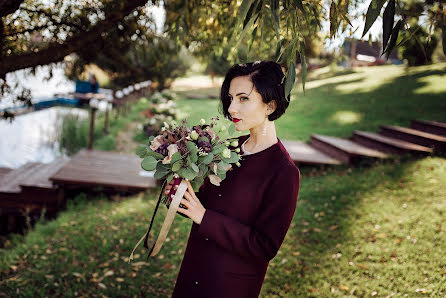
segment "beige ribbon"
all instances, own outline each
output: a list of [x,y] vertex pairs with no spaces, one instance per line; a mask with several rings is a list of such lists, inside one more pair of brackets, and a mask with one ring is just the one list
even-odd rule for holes
[[[167,214],[165,218],[159,235],[157,239],[153,250],[150,256],[155,256],[160,250],[165,240],[176,215],[180,202],[184,195],[188,187],[187,182],[183,179],[179,185],[169,207]],[[129,258],[129,263],[133,259],[133,255],[135,251],[140,244],[145,238],[148,232],[148,230],[138,242],[134,248]]]

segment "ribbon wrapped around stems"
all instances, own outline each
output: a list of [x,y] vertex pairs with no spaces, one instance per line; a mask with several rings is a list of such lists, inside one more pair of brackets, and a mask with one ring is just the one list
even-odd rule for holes
[[[183,198],[184,194],[187,190],[187,183],[184,179],[177,176],[174,180],[170,193],[168,197],[170,201],[167,214],[164,220],[161,230],[155,243],[150,250],[148,257],[156,255],[160,250],[166,238],[174,219],[180,204],[181,199]],[[162,195],[168,180],[165,180],[162,186],[161,192],[159,196],[158,201],[153,214],[149,228],[147,231],[137,243],[132,252],[129,258],[129,262],[133,259],[133,255],[138,246],[144,241],[144,247],[148,248],[148,239],[150,231],[152,227],[155,216],[160,203],[162,199]],[[179,185],[177,189],[175,191],[175,185]]]

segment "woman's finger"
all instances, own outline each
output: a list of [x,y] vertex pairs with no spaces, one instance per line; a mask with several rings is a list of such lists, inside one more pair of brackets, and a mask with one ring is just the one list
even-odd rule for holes
[[195,201],[194,201],[192,196],[187,190],[184,194],[184,198],[188,200],[191,204],[195,206],[197,205]]
[[198,200],[198,198],[196,196],[192,186],[189,180],[185,180],[187,181],[188,189],[187,189],[190,194],[191,194],[194,201],[197,202]]

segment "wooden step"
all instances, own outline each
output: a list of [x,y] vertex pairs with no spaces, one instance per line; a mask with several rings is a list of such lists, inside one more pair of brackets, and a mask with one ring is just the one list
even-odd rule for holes
[[50,189],[54,189],[55,187],[49,177],[53,176],[57,172],[64,166],[68,163],[70,159],[64,158],[58,158],[49,163],[45,163],[41,164],[34,168],[30,175],[25,178],[21,181],[20,186],[25,187],[36,187]]
[[285,140],[281,140],[282,143],[292,159],[296,164],[308,164],[321,165],[325,164],[330,165],[337,165],[342,163],[341,161],[328,155],[313,147],[305,143],[297,141]]
[[444,136],[446,136],[446,123],[442,122],[435,121],[419,120],[411,120],[410,127],[414,129],[420,130],[429,133]]
[[381,128],[380,134],[386,136],[399,139],[416,144],[427,147],[433,147],[437,150],[441,151],[446,152],[446,136],[442,136],[410,128],[398,126],[390,126],[382,125]]
[[356,142],[361,144],[365,146],[373,148],[377,150],[392,154],[405,154],[407,153],[429,155],[433,150],[427,147],[396,139],[370,132],[359,131],[355,130],[352,139]]
[[28,163],[18,168],[11,171],[2,177],[0,181],[0,193],[20,193],[21,190],[20,185],[30,174],[34,168],[38,167],[42,163],[32,162],[33,163]]
[[320,135],[312,134],[310,142],[311,146],[318,149],[323,152],[329,155],[346,163],[354,163],[360,160],[361,157],[386,158],[387,156],[385,153],[375,150],[354,142],[350,140],[336,137]]

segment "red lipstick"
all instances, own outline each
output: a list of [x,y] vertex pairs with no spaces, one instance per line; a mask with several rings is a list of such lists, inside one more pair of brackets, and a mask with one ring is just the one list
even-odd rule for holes
[[238,122],[241,120],[237,118],[232,118],[232,121],[234,122]]

